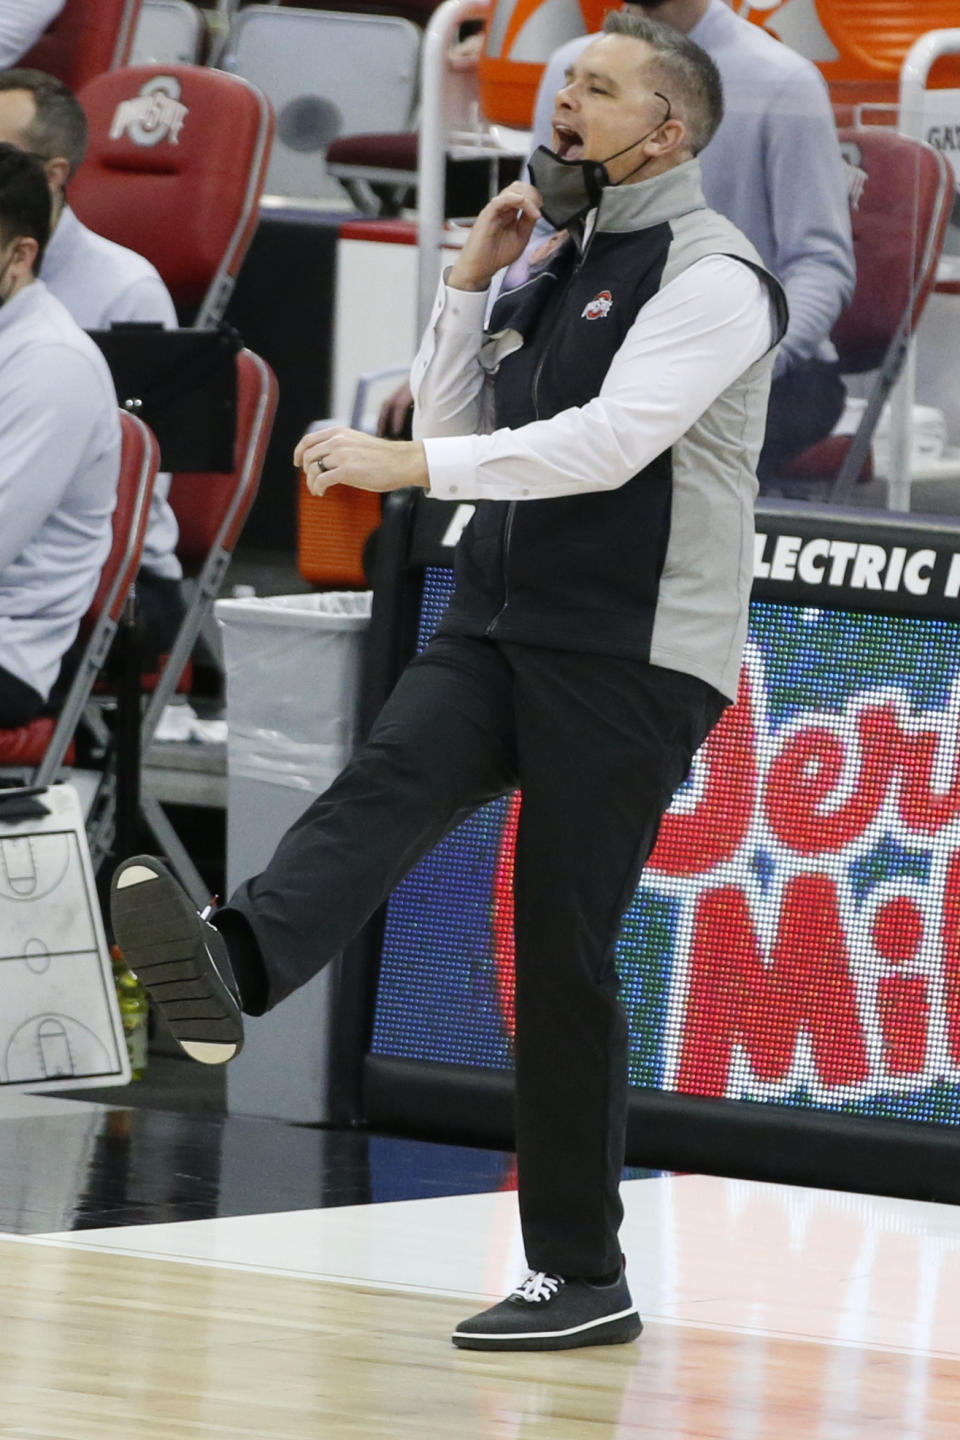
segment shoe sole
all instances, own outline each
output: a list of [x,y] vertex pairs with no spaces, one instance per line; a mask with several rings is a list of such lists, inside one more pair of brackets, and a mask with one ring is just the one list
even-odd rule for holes
[[243,1021],[239,1005],[217,971],[204,940],[203,924],[189,899],[166,869],[150,856],[138,856],[119,867],[111,885],[111,918],[116,941],[125,963],[149,993],[181,1049],[193,1060],[206,1064],[222,1064],[233,1058],[243,1046]]
[[454,1332],[450,1338],[456,1348],[492,1351],[546,1351],[628,1343],[639,1337],[643,1328],[639,1314],[633,1312],[608,1322],[601,1322],[568,1331],[552,1334],[548,1332],[485,1335],[478,1332]]

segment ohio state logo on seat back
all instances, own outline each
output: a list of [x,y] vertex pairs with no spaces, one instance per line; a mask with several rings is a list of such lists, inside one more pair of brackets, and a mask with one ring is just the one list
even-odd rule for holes
[[175,145],[179,143],[181,131],[189,109],[180,101],[181,87],[179,80],[173,76],[158,75],[145,82],[137,96],[121,102],[116,109],[110,128],[110,139],[119,141],[126,133],[135,145],[153,147],[165,141]]

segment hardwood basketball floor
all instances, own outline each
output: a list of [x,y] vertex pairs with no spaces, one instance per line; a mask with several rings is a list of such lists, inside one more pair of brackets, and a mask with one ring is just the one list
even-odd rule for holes
[[745,1436],[840,1440],[863,1436],[953,1440],[960,1431],[960,1363],[851,1345],[835,1345],[653,1322],[636,1345],[554,1355],[488,1356],[456,1352],[447,1339],[464,1306],[447,1298],[395,1293],[8,1241],[0,1243],[0,1434],[20,1440],[166,1440],[176,1437],[269,1437],[273,1440],[312,1440],[316,1437],[456,1437],[460,1440],[613,1440],[667,1436],[745,1440]]
[[635,1345],[544,1355],[486,1355],[452,1349],[448,1334],[457,1321],[510,1287],[521,1267],[509,1157],[462,1149],[294,1131],[280,1139],[276,1125],[111,1111],[77,1102],[21,1097],[15,1111],[0,1109],[0,1335],[0,1435],[11,1440],[348,1440],[441,1437],[457,1440],[859,1440],[955,1440],[960,1434],[960,1212],[947,1207],[691,1176],[634,1178],[625,1183],[624,1245],[647,1329]]

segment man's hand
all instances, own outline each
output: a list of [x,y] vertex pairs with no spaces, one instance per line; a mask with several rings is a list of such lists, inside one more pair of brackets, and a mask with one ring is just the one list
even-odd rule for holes
[[413,401],[409,381],[407,380],[384,401],[379,414],[377,434],[382,437],[392,439],[403,439],[403,432],[408,422]]
[[310,433],[299,442],[294,454],[294,464],[303,470],[308,488],[313,495],[322,495],[332,485],[341,484],[368,491],[385,492],[411,486],[428,488],[429,478],[423,445],[419,442],[387,440],[345,427],[335,427]]
[[471,291],[485,290],[497,271],[515,262],[524,251],[534,227],[540,216],[540,194],[533,186],[525,182],[515,181],[489,202],[479,214],[462,249],[448,276],[447,283],[453,288]]

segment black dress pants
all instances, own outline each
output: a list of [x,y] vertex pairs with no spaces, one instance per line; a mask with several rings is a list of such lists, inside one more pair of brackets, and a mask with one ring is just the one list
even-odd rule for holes
[[136,627],[141,659],[145,669],[154,670],[160,657],[168,654],[172,648],[186,611],[186,604],[181,581],[159,576],[141,566],[136,578]]
[[263,955],[274,1005],[341,952],[401,879],[451,828],[488,800],[522,787],[515,874],[517,1143],[520,1213],[528,1265],[568,1276],[598,1275],[619,1266],[620,1178],[624,1152],[627,1038],[613,953],[620,925],[671,797],[688,773],[691,759],[725,705],[719,693],[694,677],[631,660],[462,637],[439,637],[404,672],[366,742],[333,784],[285,835],[265,872],[240,887],[227,908],[248,920]]
[[801,496],[805,493],[803,482],[785,480],[782,473],[791,461],[830,434],[845,408],[846,391],[836,363],[811,358],[792,366],[774,380],[771,386],[764,443],[758,462],[757,471],[760,493],[780,493],[784,483],[788,488],[785,493]]
[[19,678],[0,666],[0,729],[13,729],[28,724],[40,714],[44,706],[44,697]]

